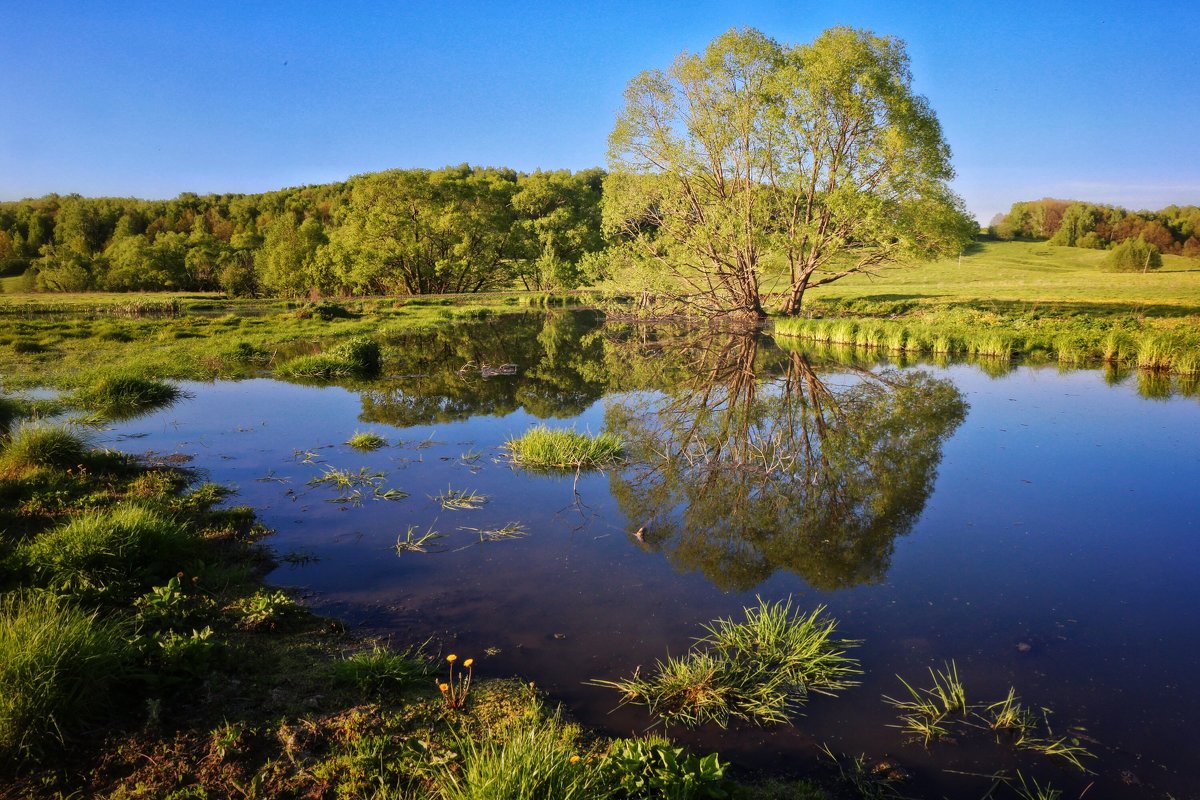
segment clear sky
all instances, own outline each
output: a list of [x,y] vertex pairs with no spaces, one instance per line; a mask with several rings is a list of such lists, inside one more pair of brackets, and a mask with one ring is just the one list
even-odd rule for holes
[[168,198],[183,192],[253,192],[343,179],[353,174],[396,167],[434,167],[465,162],[528,169],[603,166],[607,138],[627,80],[643,69],[666,66],[683,49],[696,50],[731,26],[754,26],[782,42],[807,42],[828,26],[844,24],[899,36],[908,43],[916,90],[929,98],[953,150],[957,190],[983,222],[1018,199],[1054,196],[1117,203],[1136,209],[1200,200],[1200,2],[903,2],[544,2],[273,2],[269,0],[83,3],[48,0],[0,0],[0,200],[64,193]]

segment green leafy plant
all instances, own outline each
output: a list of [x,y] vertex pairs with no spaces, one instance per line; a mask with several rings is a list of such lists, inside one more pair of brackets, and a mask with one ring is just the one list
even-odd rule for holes
[[624,798],[662,798],[666,800],[722,800],[731,796],[724,782],[725,765],[720,762],[718,754],[714,753],[701,757],[688,754],[683,748],[673,746],[670,741],[662,737],[651,736],[646,738],[620,739],[613,742],[603,760],[603,768],[616,788],[616,796]]
[[514,463],[533,469],[567,469],[594,468],[614,463],[621,458],[623,443],[619,437],[610,433],[603,433],[593,436],[570,430],[552,429],[539,425],[519,437],[511,439],[505,444]]

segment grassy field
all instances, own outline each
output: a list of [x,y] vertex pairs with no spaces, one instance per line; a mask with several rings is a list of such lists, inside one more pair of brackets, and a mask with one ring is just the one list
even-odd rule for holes
[[877,277],[854,276],[813,291],[810,298],[820,302],[861,300],[940,305],[963,305],[1001,310],[1037,308],[1070,308],[1105,313],[1134,311],[1151,315],[1200,314],[1200,261],[1166,254],[1162,269],[1145,274],[1108,272],[1102,267],[1107,251],[1052,246],[1038,242],[979,242],[960,258],[950,259],[908,268],[888,269]]

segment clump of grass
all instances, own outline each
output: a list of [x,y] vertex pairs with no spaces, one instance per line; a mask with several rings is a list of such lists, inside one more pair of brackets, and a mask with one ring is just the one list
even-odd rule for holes
[[11,398],[0,396],[0,434],[4,434],[11,428],[14,423],[24,415],[24,410],[22,404],[18,401]]
[[364,451],[373,451],[385,447],[388,443],[386,439],[375,432],[368,431],[366,432],[357,432],[345,443],[353,448]]
[[902,678],[898,677],[908,694],[908,698],[900,699],[884,696],[884,701],[901,711],[899,727],[921,739],[926,746],[932,741],[949,735],[949,730],[942,724],[951,714],[966,716],[971,707],[967,704],[965,687],[959,676],[955,662],[951,661],[941,670],[929,669],[932,687],[917,689]]
[[1022,738],[1036,727],[1036,719],[1030,710],[1024,707],[1019,701],[1015,688],[1010,687],[1009,691],[1005,699],[987,707],[984,720],[993,731],[1012,731]]
[[423,553],[427,552],[430,543],[443,537],[431,528],[427,529],[423,534],[417,534],[417,526],[410,526],[403,537],[398,536],[395,548],[398,554],[405,552],[414,552]]
[[23,422],[13,430],[3,451],[0,455],[0,469],[11,471],[34,469],[41,467],[67,469],[77,466],[84,460],[89,449],[86,437],[77,429],[69,425],[37,422]]
[[419,648],[410,648],[397,652],[375,643],[371,649],[357,652],[333,664],[333,679],[340,684],[350,686],[367,695],[380,696],[390,692],[402,691],[420,683],[432,674],[431,666],[421,653]]
[[144,507],[130,505],[106,511],[96,511],[80,514],[63,525],[40,534],[20,550],[20,557],[42,585],[73,592],[104,592],[120,596],[144,588],[154,581],[174,572],[195,554],[198,540],[195,534],[182,524]]
[[1137,352],[1136,359],[1138,368],[1146,370],[1166,371],[1171,368],[1177,345],[1166,336],[1152,334],[1148,334],[1141,337],[1137,343]]
[[1018,772],[1019,786],[1014,786],[1018,796],[1024,800],[1061,800],[1062,792],[1052,788],[1049,784],[1042,786],[1034,778],[1027,782],[1024,776]]
[[453,510],[474,510],[486,503],[488,498],[471,490],[458,490],[448,487],[446,491],[433,497],[444,509]]
[[529,430],[522,436],[508,440],[505,445],[515,463],[533,469],[574,469],[599,467],[619,461],[624,444],[619,437],[610,433],[603,433],[593,436],[571,430],[551,429],[541,425]]
[[342,378],[363,378],[378,375],[381,368],[381,351],[378,343],[368,337],[357,337],[334,347],[323,353],[298,357],[279,366],[277,372],[284,377],[315,380],[330,380]]
[[523,538],[528,535],[527,529],[519,523],[511,522],[499,528],[486,528],[460,527],[461,530],[474,532],[478,534],[480,542],[502,541],[519,538]]
[[177,386],[158,380],[131,375],[109,375],[102,378],[75,393],[75,401],[86,409],[110,419],[125,419],[160,408],[169,406],[185,395]]
[[14,592],[0,598],[0,754],[15,760],[34,760],[92,718],[107,703],[114,680],[130,657],[130,648],[123,630],[48,593]]
[[383,472],[372,471],[365,467],[353,472],[332,467],[324,467],[322,474],[308,481],[309,486],[326,485],[335,488],[340,493],[328,502],[360,504],[368,496],[377,500],[399,500],[408,496],[406,492],[398,489],[384,487],[385,476]]
[[696,726],[712,722],[724,727],[733,718],[761,724],[785,723],[806,701],[810,692],[828,694],[857,684],[853,676],[860,674],[857,661],[845,654],[856,642],[834,638],[837,622],[825,616],[824,606],[806,614],[793,612],[790,599],[772,604],[759,599],[759,606],[745,609],[745,622],[721,618],[705,628],[709,634],[696,642],[686,655],[659,660],[653,673],[644,677],[638,672],[628,679],[594,682],[622,692],[622,702],[645,705],[664,721]]
[[435,774],[438,796],[444,800],[541,800],[546,797],[561,800],[588,800],[609,795],[606,778],[594,762],[579,756],[577,742],[579,729],[565,723],[556,715],[541,721],[533,719],[519,721],[505,731],[503,738],[480,741],[470,738],[459,739],[454,748],[460,755],[459,762],[445,765]]

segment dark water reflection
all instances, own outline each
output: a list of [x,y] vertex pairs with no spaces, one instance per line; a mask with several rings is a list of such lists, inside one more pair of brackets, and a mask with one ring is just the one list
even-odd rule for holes
[[[971,365],[885,366],[849,354],[782,349],[768,339],[662,327],[602,324],[593,314],[574,313],[494,318],[388,341],[386,378],[360,386],[315,388],[262,380],[187,386],[194,399],[112,431],[118,447],[187,453],[216,481],[233,483],[277,532],[274,547],[313,559],[279,567],[270,580],[302,590],[316,609],[407,642],[435,635],[494,675],[520,674],[537,681],[584,721],[618,734],[642,730],[650,720],[584,680],[619,676],[686,648],[702,623],[763,598],[794,596],[803,607],[826,603],[848,636],[862,640],[863,685],[836,699],[816,698],[794,728],[671,733],[696,746],[719,748],[745,764],[810,765],[821,742],[845,752],[898,757],[920,777],[913,794],[980,797],[989,783],[960,774],[1020,768],[1077,796],[1093,778],[1013,756],[984,735],[927,751],[903,741],[879,695],[897,692],[896,672],[914,680],[945,659],[956,659],[974,702],[1000,698],[1013,684],[1030,705],[1054,707],[1056,732],[1082,725],[1099,755],[1094,797],[1187,797],[1199,793],[1200,740],[1191,726],[1200,713],[1200,693],[1189,680],[1200,664],[1194,619],[1200,558],[1194,543],[1200,481],[1200,405],[1188,398],[1142,399],[1135,377],[993,365],[995,378]],[[545,475],[513,470],[502,458],[501,443],[539,421],[625,436],[633,463],[605,474]],[[307,483],[327,467],[376,470],[411,496],[399,502],[334,503],[332,492]],[[442,552],[395,554],[394,541],[410,526],[444,532]],[[482,492],[490,501],[477,511],[445,511],[430,497],[450,487]],[[530,529],[525,540],[480,543],[475,529],[514,521]],[[387,435],[394,446],[360,454],[342,444],[358,429]],[[492,368],[515,364],[516,375],[493,375]]]

